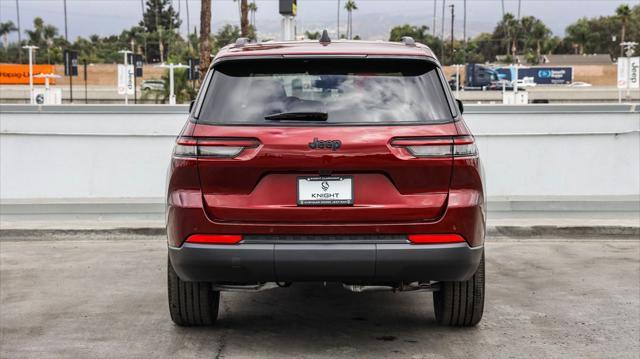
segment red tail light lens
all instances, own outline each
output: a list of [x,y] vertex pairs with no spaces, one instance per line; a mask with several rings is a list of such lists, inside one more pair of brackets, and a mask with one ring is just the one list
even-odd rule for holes
[[409,138],[395,139],[390,143],[394,147],[400,147],[406,149],[407,152],[414,157],[449,157],[453,156],[458,157],[469,156],[473,156],[477,155],[477,149],[472,136],[462,136],[461,137],[445,138]]
[[412,244],[442,244],[457,243],[461,243],[466,242],[462,236],[455,234],[411,234],[407,236],[409,240]]
[[202,244],[235,244],[239,243],[242,239],[242,235],[229,235],[195,234],[188,237],[186,241],[187,243]]
[[259,141],[252,139],[237,139],[233,138],[221,139],[209,138],[203,139],[199,139],[187,137],[179,137],[174,148],[174,156],[179,157],[233,158],[241,154],[246,148],[254,148],[259,146]]

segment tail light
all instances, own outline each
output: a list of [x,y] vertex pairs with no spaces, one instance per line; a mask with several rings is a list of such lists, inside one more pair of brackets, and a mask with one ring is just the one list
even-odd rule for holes
[[407,236],[409,240],[412,244],[439,244],[462,243],[466,241],[462,236],[455,234],[411,234]]
[[203,138],[179,137],[174,148],[174,156],[179,157],[196,157],[219,158],[233,158],[241,154],[245,149],[258,147],[260,143],[254,139],[247,139],[225,138],[220,139],[212,138]]
[[235,244],[239,243],[242,239],[242,235],[231,235],[209,234],[195,234],[188,237],[186,241],[187,243],[198,244]]
[[452,156],[457,157],[474,156],[478,153],[473,136],[459,136],[461,137],[437,138],[413,138],[395,139],[390,143],[394,147],[404,148],[412,157],[448,157]]

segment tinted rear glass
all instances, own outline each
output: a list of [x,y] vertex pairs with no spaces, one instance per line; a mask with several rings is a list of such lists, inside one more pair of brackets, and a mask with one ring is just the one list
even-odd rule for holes
[[209,124],[274,124],[273,120],[266,120],[265,116],[281,113],[300,112],[327,113],[327,120],[316,124],[413,123],[428,123],[452,121],[452,115],[436,65],[423,60],[344,59],[272,59],[229,61],[218,64],[205,95],[198,118],[198,123]]

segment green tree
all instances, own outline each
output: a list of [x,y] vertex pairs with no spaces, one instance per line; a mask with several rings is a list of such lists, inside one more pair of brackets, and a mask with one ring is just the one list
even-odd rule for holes
[[4,50],[7,51],[8,46],[9,44],[8,39],[8,35],[12,32],[14,32],[18,30],[17,28],[12,21],[6,21],[8,22],[4,22],[0,23],[0,36],[2,36]]
[[533,63],[539,63],[544,44],[550,39],[552,32],[542,21],[532,16],[524,16],[520,22],[520,27],[522,35],[522,48],[526,56],[531,59]]
[[348,14],[347,21],[347,39],[352,39],[353,37],[353,29],[352,12],[358,9],[358,8],[354,0],[347,0],[344,7]]
[[[452,62],[456,64],[473,63],[483,63],[491,60],[492,55],[495,59],[495,54],[491,52],[485,55],[482,51],[483,45],[482,41],[477,41],[480,39],[476,36],[476,40],[472,39],[466,42],[458,40],[454,42],[454,45],[458,50],[454,52],[454,58]],[[488,36],[490,40],[491,35],[485,33],[484,36]],[[492,47],[488,46],[485,48],[489,49]],[[483,37],[483,34],[479,35]]]
[[640,4],[630,8],[623,4],[616,10],[616,14],[611,16],[602,16],[595,18],[583,18],[568,26],[566,30],[567,36],[565,37],[563,46],[558,47],[560,52],[566,49],[572,49],[574,53],[609,53],[612,57],[619,56],[621,47],[618,45],[623,41],[631,41],[640,42]]
[[248,7],[250,14],[250,26],[253,26],[255,30],[256,26],[256,16],[255,18],[256,13],[258,10],[258,8],[254,0],[248,6]]
[[122,31],[119,37],[119,41],[123,43],[124,47],[128,48],[135,53],[146,54],[147,49],[146,46],[147,38],[147,34],[144,27],[140,26],[134,26],[129,29],[126,29]]
[[147,34],[146,38],[147,43],[145,56],[149,62],[164,62],[167,56],[170,46],[176,39],[175,29],[179,28],[181,22],[172,5],[170,0],[146,0],[146,7],[142,20],[139,24]]
[[47,63],[51,65],[51,49],[54,44],[55,39],[58,34],[58,30],[55,26],[51,25],[46,25],[43,29],[43,38],[45,42],[46,46],[47,56]]
[[320,39],[321,35],[322,34],[318,31],[315,32],[305,31],[305,37],[310,40],[316,40]]
[[[627,25],[631,16],[631,10],[628,5],[624,4],[619,6],[616,10],[616,15],[621,23],[621,42],[625,42],[625,38]],[[620,56],[624,55],[624,50],[621,46],[620,52]]]
[[[176,103],[187,103],[195,99],[196,91],[189,83],[187,76],[187,69],[174,69],[174,90],[176,98]],[[161,98],[163,103],[169,103],[170,89],[169,70],[168,69],[162,77],[165,86],[161,92]]]
[[25,31],[28,37],[29,44],[38,46],[40,50],[36,52],[36,62],[43,63],[56,63],[62,60],[61,57],[62,52],[61,49],[67,45],[66,41],[58,36],[58,30],[55,26],[45,23],[41,17],[35,17],[33,23],[33,29]]
[[584,54],[585,52],[585,48],[589,39],[590,25],[590,21],[586,18],[582,18],[575,23],[567,27],[566,30],[567,36],[565,40],[571,43],[575,53]]
[[40,17],[35,17],[33,21],[33,30],[25,30],[28,37],[28,42],[33,45],[38,46],[43,44],[43,31],[45,25],[44,20]]
[[496,61],[496,55],[504,54],[503,49],[504,49],[502,40],[495,39],[494,34],[488,33],[481,33],[467,42],[467,54],[471,55],[472,54],[476,61],[472,61],[468,56],[466,61],[479,63],[488,62]]
[[241,35],[240,28],[237,26],[227,24],[220,28],[214,36],[215,42],[215,53],[221,48],[227,45],[235,42]]
[[416,41],[422,43],[426,45],[432,49],[436,49],[440,48],[441,44],[441,40],[428,34],[429,27],[424,25],[420,26],[417,26],[406,24],[392,28],[390,32],[389,41],[393,41],[397,42],[401,41],[402,37],[406,36],[410,36]]
[[520,28],[520,24],[513,14],[509,13],[506,13],[497,25],[493,33],[493,39],[501,42],[506,51],[505,50],[506,55],[511,56],[515,55],[517,51],[517,45],[519,34],[521,33]]

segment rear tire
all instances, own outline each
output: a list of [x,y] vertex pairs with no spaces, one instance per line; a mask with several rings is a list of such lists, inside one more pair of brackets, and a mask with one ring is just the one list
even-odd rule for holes
[[168,301],[171,318],[174,323],[180,326],[209,326],[214,324],[218,315],[220,291],[213,291],[211,283],[203,282],[189,282],[181,280],[173,268],[169,259],[168,262]]
[[434,309],[437,322],[442,325],[464,327],[469,327],[477,325],[482,318],[483,314],[485,290],[485,277],[484,252],[479,265],[473,276],[468,281],[454,282],[441,282],[439,290],[433,293]]

